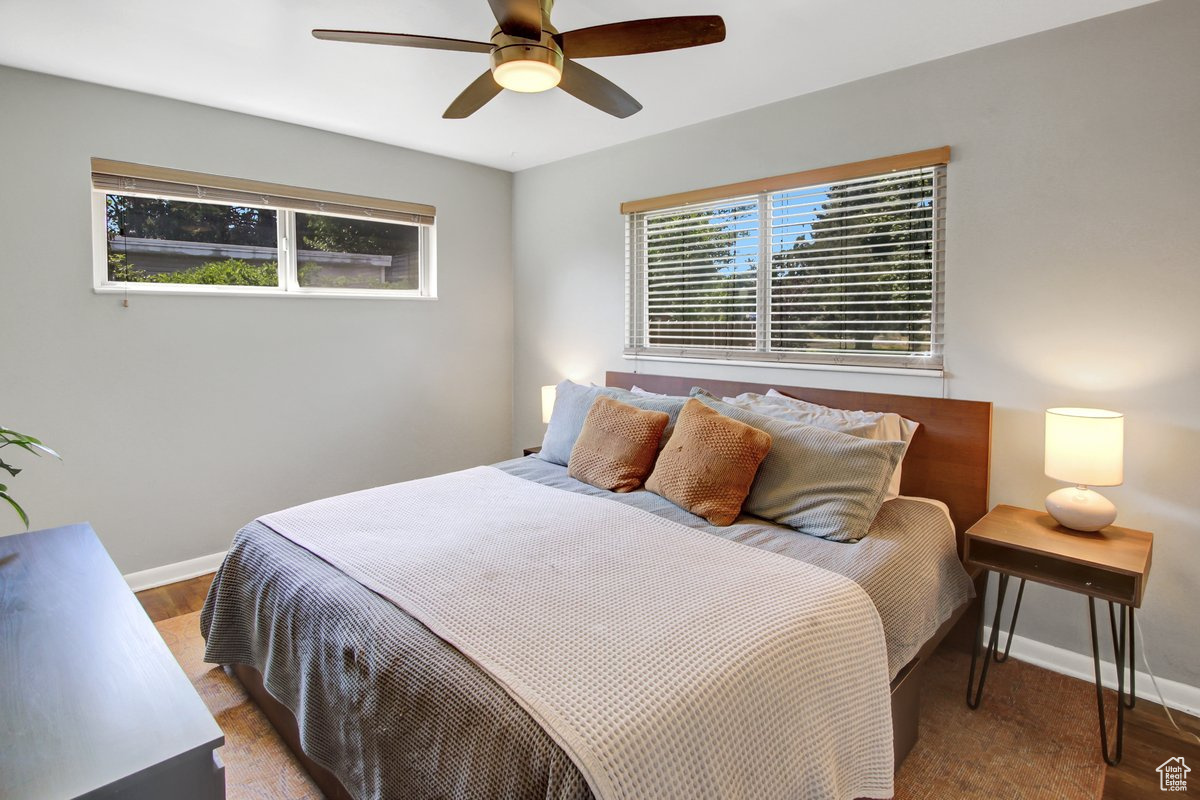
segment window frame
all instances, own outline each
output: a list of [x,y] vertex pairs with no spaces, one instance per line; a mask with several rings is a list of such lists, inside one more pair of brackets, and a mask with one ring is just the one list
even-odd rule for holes
[[[93,185],[91,189],[91,209],[93,256],[93,292],[99,294],[137,294],[160,295],[289,297],[418,300],[436,300],[436,218],[428,223],[405,222],[340,211],[326,213],[332,217],[411,226],[418,228],[418,287],[414,289],[377,289],[300,286],[296,242],[296,213],[320,215],[323,211],[304,208],[293,208],[281,203],[245,203],[167,192],[150,192],[127,189],[100,188]],[[276,212],[278,281],[277,286],[257,286],[126,282],[109,280],[106,198],[110,195],[164,199],[195,203],[264,209]],[[240,189],[238,180],[205,175],[207,185]],[[355,198],[364,209],[370,209],[371,198]],[[147,167],[139,169],[159,171],[161,168]],[[271,188],[286,188],[268,184],[260,185]],[[179,172],[189,177],[196,174]]]
[[[631,360],[694,362],[765,367],[887,373],[914,376],[940,376],[944,373],[945,232],[945,186],[950,147],[922,151],[622,203],[626,242],[626,304],[623,358]],[[846,355],[770,349],[772,249],[771,197],[776,194],[867,178],[883,178],[890,174],[933,169],[931,250],[930,351],[927,355],[846,351]],[[733,203],[751,197],[756,203],[756,234],[758,238],[758,259],[756,267],[756,336],[754,349],[739,349],[647,344],[650,334],[648,294],[649,267],[645,244],[645,216],[719,203]]]

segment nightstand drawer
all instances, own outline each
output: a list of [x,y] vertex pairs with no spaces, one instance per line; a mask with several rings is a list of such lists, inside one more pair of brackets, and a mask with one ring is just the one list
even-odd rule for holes
[[1138,576],[1117,573],[1105,568],[1058,559],[1049,554],[1024,551],[986,541],[975,540],[970,542],[967,560],[986,568],[1042,583],[1112,601],[1137,606],[1140,602],[1138,587]]

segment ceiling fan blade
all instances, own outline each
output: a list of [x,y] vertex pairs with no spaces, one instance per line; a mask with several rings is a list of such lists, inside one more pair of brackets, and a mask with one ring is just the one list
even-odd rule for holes
[[720,15],[671,17],[628,21],[602,25],[557,34],[555,38],[567,58],[582,58],[640,54],[705,45],[724,41],[726,33],[725,25]]
[[443,114],[443,118],[450,119],[461,119],[466,118],[485,105],[499,93],[502,87],[496,83],[489,69],[481,75],[466,88],[451,104]]
[[542,12],[539,0],[489,0],[489,4],[502,31],[507,35],[540,41],[542,33]]
[[446,50],[455,51],[490,53],[493,46],[489,43],[449,38],[380,32],[326,29],[313,29],[312,34],[315,38],[324,40]]
[[635,99],[615,84],[597,73],[568,59],[564,59],[562,77],[558,87],[586,103],[619,118],[626,118],[642,109],[642,105]]

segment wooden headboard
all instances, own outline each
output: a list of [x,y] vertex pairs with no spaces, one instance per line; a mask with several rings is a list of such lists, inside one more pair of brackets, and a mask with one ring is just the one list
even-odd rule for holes
[[992,404],[985,402],[795,387],[781,385],[608,371],[605,385],[629,389],[635,384],[648,391],[685,396],[693,386],[700,386],[719,396],[731,396],[746,392],[764,393],[770,388],[792,397],[840,409],[894,412],[922,424],[904,457],[901,490],[906,495],[934,498],[946,502],[955,525],[961,555],[963,533],[988,511]]

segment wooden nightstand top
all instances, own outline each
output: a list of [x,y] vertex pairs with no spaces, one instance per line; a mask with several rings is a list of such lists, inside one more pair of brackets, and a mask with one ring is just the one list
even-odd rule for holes
[[1070,590],[1136,606],[1140,605],[1151,562],[1153,534],[1112,525],[1094,533],[1075,532],[1060,526],[1047,513],[1000,504],[972,526],[965,535],[964,556],[965,562]]

